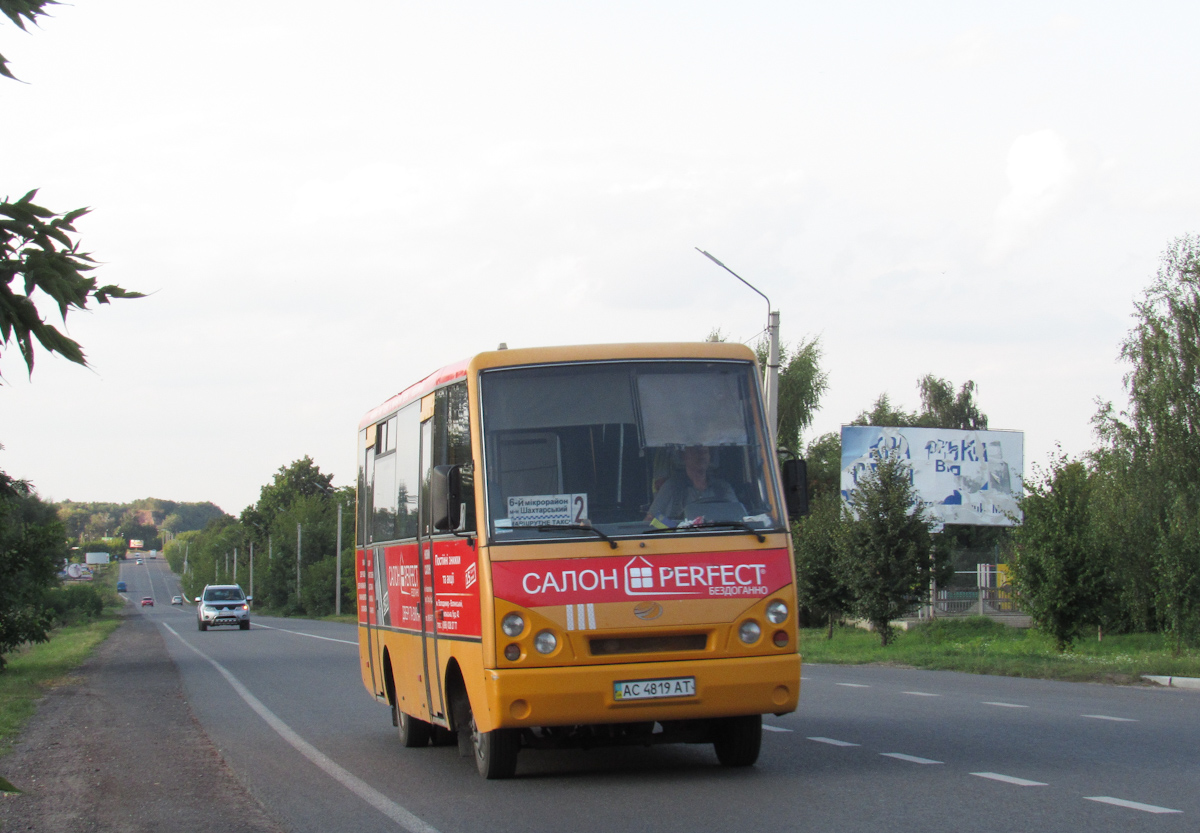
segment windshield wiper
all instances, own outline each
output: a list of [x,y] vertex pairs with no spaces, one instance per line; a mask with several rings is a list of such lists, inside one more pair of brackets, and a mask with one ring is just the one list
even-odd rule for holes
[[760,530],[742,521],[705,521],[700,523],[690,524],[681,528],[677,527],[651,528],[644,534],[684,531],[695,529],[730,527],[741,529],[755,535],[760,544],[766,541],[765,537]]
[[593,526],[586,524],[549,524],[536,526],[538,532],[568,530],[575,530],[591,532],[595,534],[608,543],[612,549],[617,549],[618,545],[610,536]]

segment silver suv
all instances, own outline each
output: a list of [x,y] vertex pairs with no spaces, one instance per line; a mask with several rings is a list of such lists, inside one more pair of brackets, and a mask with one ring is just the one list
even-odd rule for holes
[[205,631],[209,626],[230,625],[236,624],[241,630],[248,630],[250,626],[249,602],[253,599],[245,595],[241,587],[236,585],[207,585],[201,596],[196,598],[198,630]]

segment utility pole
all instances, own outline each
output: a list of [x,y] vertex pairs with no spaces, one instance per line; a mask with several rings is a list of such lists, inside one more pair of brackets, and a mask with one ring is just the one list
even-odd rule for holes
[[235,547],[233,551],[233,583],[237,585],[237,548]]
[[249,594],[247,595],[253,596],[254,591],[253,560],[253,541],[251,541],[249,547]]
[[300,605],[301,579],[301,524],[297,523],[297,549],[296,572],[296,587],[297,605]]
[[708,252],[696,247],[699,252],[732,275],[763,298],[768,304],[768,361],[765,370],[765,395],[768,425],[770,432],[770,440],[773,446],[777,446],[778,434],[778,400],[779,352],[779,329],[780,315],[778,311],[772,311],[769,298],[763,293]]
[[341,615],[341,579],[342,539],[342,526],[343,504],[339,503],[338,508],[337,524],[336,545],[337,549],[336,556],[335,593],[335,615]]

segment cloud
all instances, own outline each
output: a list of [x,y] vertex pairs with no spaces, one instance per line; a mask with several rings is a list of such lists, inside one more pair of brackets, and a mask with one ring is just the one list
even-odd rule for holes
[[1033,235],[1054,211],[1067,200],[1072,189],[1078,168],[1068,152],[1066,141],[1053,130],[1045,129],[1017,137],[1010,147],[1007,158],[1006,173],[1009,188],[1007,193],[996,208],[992,253],[996,256],[1006,255]]

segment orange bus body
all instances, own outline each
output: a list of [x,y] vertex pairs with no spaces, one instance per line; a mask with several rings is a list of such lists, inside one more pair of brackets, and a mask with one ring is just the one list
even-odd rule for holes
[[[768,452],[754,355],[742,345],[700,343],[496,350],[438,371],[369,412],[359,425],[357,541],[358,611],[362,679],[369,693],[391,706],[405,746],[457,739],[488,778],[512,775],[517,749],[567,743],[712,741],[723,763],[743,765],[756,759],[762,715],[794,711],[800,687],[794,562],[774,455]],[[721,498],[689,503],[683,522],[649,518],[674,462],[674,477],[683,483],[678,450],[698,438],[713,446],[710,488],[723,491]],[[436,482],[452,483],[443,507]]]

